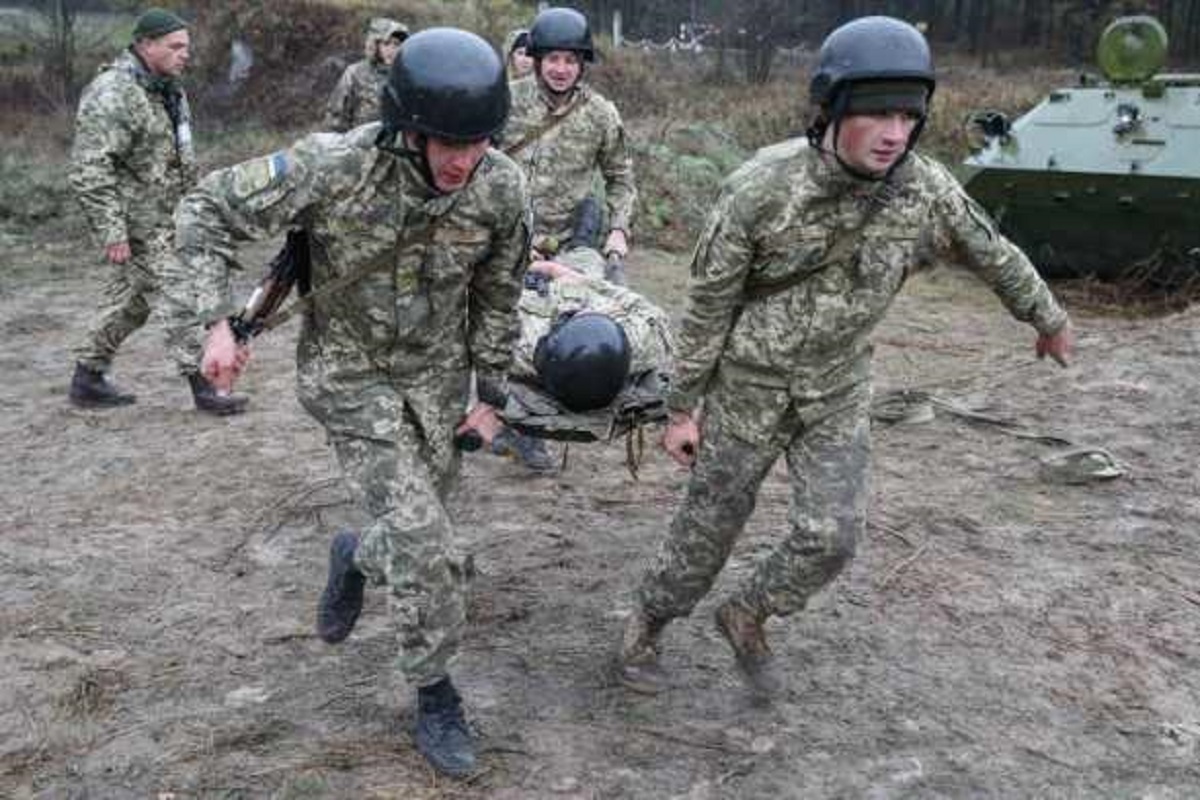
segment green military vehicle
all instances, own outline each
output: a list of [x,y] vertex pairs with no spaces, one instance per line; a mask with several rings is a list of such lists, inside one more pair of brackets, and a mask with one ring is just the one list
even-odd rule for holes
[[1055,90],[1035,108],[1012,123],[996,112],[982,112],[971,117],[978,147],[968,161],[967,190],[996,217],[1004,233],[1024,249],[1047,277],[1088,276],[1115,280],[1135,273],[1151,262],[1160,278],[1166,268],[1173,283],[1200,270],[1200,74],[1164,74],[1168,37],[1158,20],[1145,15],[1118,18],[1103,31],[1096,52],[1104,80],[1082,79],[1077,86]]

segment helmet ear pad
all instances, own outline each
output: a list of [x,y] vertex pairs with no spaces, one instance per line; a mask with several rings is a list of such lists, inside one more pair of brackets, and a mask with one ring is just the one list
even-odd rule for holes
[[570,411],[583,412],[604,408],[611,404],[627,381],[631,363],[630,345],[624,329],[609,316],[596,312],[582,311],[577,313],[560,316],[547,334],[540,339],[535,349],[534,362],[540,386]]

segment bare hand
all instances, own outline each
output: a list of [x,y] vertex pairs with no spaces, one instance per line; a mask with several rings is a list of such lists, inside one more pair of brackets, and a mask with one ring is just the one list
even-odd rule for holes
[[227,320],[222,320],[211,327],[206,340],[201,361],[201,374],[219,391],[228,393],[232,391],[233,385],[243,370],[250,357],[250,348],[237,342]]
[[608,236],[604,246],[603,255],[607,256],[613,254],[619,255],[622,259],[626,257],[628,253],[628,243],[626,235],[624,231],[619,229],[613,229]]
[[473,431],[479,434],[485,446],[490,447],[494,438],[504,426],[493,406],[483,402],[478,402],[471,409],[464,420],[455,431],[455,435],[459,436]]
[[684,412],[671,411],[668,426],[660,442],[665,451],[678,463],[682,466],[690,468],[694,465],[699,446],[700,434],[696,415]]
[[1043,359],[1048,355],[1062,367],[1067,367],[1073,354],[1074,346],[1074,335],[1070,323],[1068,323],[1056,333],[1051,335],[1041,334],[1036,341],[1035,348],[1038,359]]
[[131,256],[131,249],[128,240],[107,245],[105,249],[105,257],[110,263],[117,264],[123,264],[130,260]]
[[550,260],[538,260],[530,262],[527,271],[537,274],[543,274],[554,280],[570,281],[579,279],[582,275],[578,271],[566,265]]

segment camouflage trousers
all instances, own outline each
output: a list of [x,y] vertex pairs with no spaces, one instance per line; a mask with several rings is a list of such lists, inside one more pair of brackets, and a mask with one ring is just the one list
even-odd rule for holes
[[458,457],[441,464],[425,445],[417,425],[401,422],[394,440],[384,440],[331,432],[331,439],[349,486],[374,520],[363,532],[354,562],[373,585],[386,585],[389,592],[389,607],[397,621],[399,644],[398,665],[406,680],[418,686],[428,685],[445,676],[450,662],[457,653],[465,624],[469,571],[465,557],[455,549],[452,540],[452,525],[444,502],[457,477]]
[[188,284],[173,253],[170,230],[142,239],[130,239],[131,258],[123,264],[108,264],[111,272],[101,291],[101,302],[84,338],[72,351],[76,361],[94,370],[107,372],[121,344],[134,332],[144,326],[153,314],[165,331],[167,353],[182,375],[197,372],[202,348],[202,330],[190,322],[192,309],[185,299],[177,297],[170,289]]
[[835,578],[850,561],[865,526],[870,464],[870,390],[866,386],[815,419],[802,408],[790,407],[771,436],[754,445],[730,432],[726,409],[736,408],[736,398],[717,391],[706,400],[701,446],[684,501],[673,520],[668,537],[637,591],[637,599],[648,616],[664,620],[688,615],[711,588],[754,509],[761,484],[781,454],[786,457],[791,491],[788,526],[773,549],[755,564],[751,573],[736,589],[732,599],[760,616],[785,616],[803,609],[808,599]]

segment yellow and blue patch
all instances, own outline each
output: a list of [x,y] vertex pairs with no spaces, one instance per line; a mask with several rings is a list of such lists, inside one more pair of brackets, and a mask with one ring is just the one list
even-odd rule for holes
[[280,151],[275,153],[248,161],[233,167],[231,171],[233,193],[239,198],[247,198],[275,186],[285,178],[289,171],[289,163],[284,152]]

